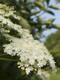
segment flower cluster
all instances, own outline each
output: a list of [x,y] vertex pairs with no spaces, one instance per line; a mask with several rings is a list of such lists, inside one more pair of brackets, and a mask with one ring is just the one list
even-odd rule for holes
[[0,4],[0,16],[3,16],[7,18],[12,16],[13,17],[16,19],[18,19],[20,18],[15,15],[16,11],[14,11],[14,7],[10,7],[2,4]]
[[53,71],[55,71],[55,63],[52,56],[50,54],[47,50],[43,44],[38,41],[33,39],[30,37],[30,40],[29,38],[27,39],[23,38],[25,39],[21,38],[22,39],[12,38],[11,41],[13,41],[9,44],[4,45],[5,49],[4,48],[4,52],[8,52],[6,53],[12,56],[13,56],[17,55],[19,58],[18,64],[17,62],[19,68],[24,69],[26,70],[26,74],[29,74],[31,70],[32,71],[36,69],[37,70],[37,74],[41,75],[42,70],[41,72],[42,69],[41,68],[46,65],[48,64],[46,63],[49,63],[51,68],[52,68]]
[[[55,67],[55,63],[52,56],[50,54],[44,45],[44,44],[37,40],[34,40],[34,39],[30,33],[29,30],[25,29],[23,29],[20,25],[16,24],[15,24],[8,18],[10,15],[14,17],[16,19],[20,20],[20,17],[16,16],[17,15],[13,13],[16,12],[11,10],[13,9],[8,9],[12,11],[7,11],[5,10],[7,12],[7,16],[6,13],[4,13],[4,8],[8,7],[7,6],[0,4],[2,7],[0,7],[0,26],[1,30],[0,28],[0,33],[4,35],[2,36],[5,36],[8,41],[10,41],[10,43],[9,44],[5,44],[3,45],[4,49],[4,52],[12,56],[15,56],[16,55],[19,59],[17,64],[19,69],[20,67],[21,69],[26,71],[26,74],[29,74],[30,72],[35,70],[37,73],[38,74],[42,77],[44,74],[45,76],[45,72],[43,72],[44,69],[42,68],[48,64],[48,66],[50,66],[54,72],[55,71],[56,71]],[[19,37],[15,36],[13,36],[10,34],[12,29],[15,31],[17,31],[17,35],[19,35]],[[1,8],[3,10],[1,13]]]

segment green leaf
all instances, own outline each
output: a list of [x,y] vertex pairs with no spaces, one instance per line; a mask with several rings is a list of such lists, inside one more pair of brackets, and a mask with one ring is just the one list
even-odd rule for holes
[[42,3],[38,1],[33,2],[35,3],[35,5],[41,8],[45,8],[44,7],[43,3]]
[[52,24],[55,19],[51,18],[53,19],[49,19],[46,21],[42,21],[42,24]]
[[42,21],[42,24],[45,24],[43,25],[47,24],[51,24],[51,22],[49,21]]
[[60,8],[56,5],[52,5],[50,6],[49,7],[49,8],[58,9]]
[[49,10],[45,11],[52,15],[56,15],[51,11]]
[[21,10],[22,13],[26,14],[28,12],[25,10]]
[[55,26],[56,28],[60,28],[60,24],[55,24]]
[[50,0],[46,0],[47,5],[49,5]]
[[40,12],[40,10],[36,10],[32,12],[31,15],[34,15]]
[[25,3],[28,5],[34,3],[33,1],[29,1]]
[[51,22],[52,22],[56,19],[53,18],[48,20],[50,21]]

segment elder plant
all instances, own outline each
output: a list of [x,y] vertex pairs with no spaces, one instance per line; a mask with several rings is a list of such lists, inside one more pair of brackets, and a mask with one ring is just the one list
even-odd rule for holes
[[[44,44],[37,40],[34,40],[33,36],[31,36],[33,35],[29,33],[31,32],[27,29],[21,28],[24,26],[20,26],[17,22],[16,24],[16,21],[20,21],[20,16],[18,16],[17,17],[16,12],[12,6],[12,8],[8,6],[1,4],[0,5],[0,31],[1,37],[3,37],[6,39],[2,41],[6,41],[5,42],[3,45],[2,43],[4,55],[5,53],[7,54],[13,56],[11,57],[16,56],[18,57],[18,61],[17,62],[18,68],[22,68],[20,69],[25,70],[25,71],[28,76],[30,72],[35,71],[37,75],[39,75],[42,80],[43,78],[43,80],[48,78],[49,77],[48,70],[45,69],[48,67],[53,71],[51,72],[56,72],[56,69],[54,60],[52,56],[44,45]],[[13,22],[12,20],[13,18]]]

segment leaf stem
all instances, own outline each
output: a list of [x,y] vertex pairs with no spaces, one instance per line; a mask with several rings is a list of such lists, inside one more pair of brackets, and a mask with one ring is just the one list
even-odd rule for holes
[[0,54],[0,56],[4,56],[8,54],[6,54]]
[[0,60],[10,61],[17,62],[18,60],[11,59],[5,58],[1,58],[0,56]]

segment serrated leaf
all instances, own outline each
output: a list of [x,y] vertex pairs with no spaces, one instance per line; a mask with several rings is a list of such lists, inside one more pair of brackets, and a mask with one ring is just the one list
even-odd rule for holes
[[52,5],[50,6],[49,7],[49,8],[58,9],[60,8],[56,5]]

